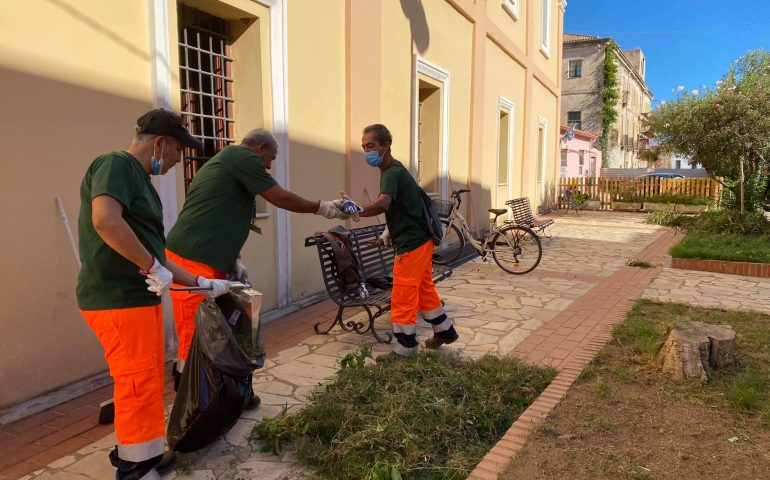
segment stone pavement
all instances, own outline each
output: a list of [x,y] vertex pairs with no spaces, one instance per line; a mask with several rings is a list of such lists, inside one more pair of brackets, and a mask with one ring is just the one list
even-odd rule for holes
[[[452,277],[439,284],[440,293],[457,325],[461,340],[449,346],[467,357],[476,357],[488,353],[520,355],[530,361],[550,364],[560,368],[563,374],[573,375],[591,348],[606,340],[608,322],[616,321],[661,269],[641,270],[624,266],[627,260],[638,258],[660,264],[667,247],[676,240],[670,230],[643,224],[643,215],[612,212],[592,212],[578,216],[560,216],[550,230],[555,238],[543,240],[544,258],[537,270],[521,277],[505,274],[493,263],[470,262],[456,269]],[[340,358],[372,340],[371,336],[334,331],[328,336],[313,335],[311,325],[317,321],[332,321],[335,306],[327,301],[291,315],[294,321],[278,320],[264,327],[276,333],[265,341],[271,354],[264,368],[255,373],[254,388],[263,400],[262,406],[254,412],[246,412],[228,435],[200,451],[185,455],[177,474],[165,478],[194,479],[265,479],[302,478],[303,472],[290,451],[279,457],[259,452],[259,444],[248,439],[249,433],[263,415],[276,416],[285,408],[298,409],[315,386],[334,375]],[[114,433],[40,466],[23,479],[107,479],[110,469],[106,454],[114,443]],[[501,463],[500,450],[492,450],[480,467],[481,476],[487,461]],[[421,322],[417,336],[424,338],[430,335],[430,326]],[[566,394],[565,380],[559,378],[550,389],[561,388]],[[374,355],[391,349],[389,345],[375,345]],[[11,479],[28,472],[17,470],[17,476],[8,475],[7,470],[0,473]],[[387,329],[388,318],[379,321],[380,329]],[[549,392],[540,399],[557,396]]]
[[643,297],[653,300],[684,303],[707,308],[720,308],[732,310],[748,310],[770,314],[770,278],[751,277],[707,272],[665,268],[644,292]]

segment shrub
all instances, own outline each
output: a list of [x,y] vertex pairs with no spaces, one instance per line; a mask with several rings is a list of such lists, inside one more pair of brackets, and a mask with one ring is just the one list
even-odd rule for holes
[[654,224],[672,227],[679,227],[684,228],[693,222],[693,219],[681,213],[674,211],[673,207],[662,211],[651,212],[647,214],[645,222],[649,224]]
[[742,213],[737,210],[714,210],[716,211],[705,212],[697,216],[691,229],[707,233],[724,234],[753,235],[758,235],[770,233],[770,224],[764,217],[762,212],[755,212],[749,211]]
[[697,197],[685,195],[653,195],[645,198],[644,202],[657,203],[683,204],[690,205],[709,205],[713,201],[709,198]]

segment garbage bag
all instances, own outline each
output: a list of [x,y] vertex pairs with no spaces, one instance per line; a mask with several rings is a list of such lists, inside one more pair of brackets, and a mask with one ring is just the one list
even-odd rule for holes
[[202,302],[196,314],[196,329],[171,412],[167,433],[169,447],[173,450],[187,452],[200,449],[228,431],[238,419],[251,395],[252,371],[263,366],[265,357],[257,324],[253,329],[251,317],[244,299],[230,293],[218,297],[215,301],[207,300]]

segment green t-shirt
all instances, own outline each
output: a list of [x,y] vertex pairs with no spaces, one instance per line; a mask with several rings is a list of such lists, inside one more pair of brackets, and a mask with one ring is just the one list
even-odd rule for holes
[[267,171],[261,159],[248,148],[232,145],[226,147],[205,163],[195,176],[190,186],[184,206],[176,223],[169,233],[167,239],[167,248],[183,258],[200,262],[226,272],[231,270],[249,234],[251,220],[255,213],[255,197],[278,183]]
[[422,216],[421,198],[418,185],[412,176],[398,160],[392,160],[390,166],[381,173],[380,184],[380,192],[389,195],[393,201],[385,215],[388,228],[392,241],[398,253],[404,253],[418,248],[430,239],[426,224]]
[[147,290],[146,277],[139,274],[137,266],[107,245],[92,226],[92,200],[99,195],[110,195],[124,206],[123,217],[145,248],[161,262],[165,263],[163,218],[161,201],[146,172],[136,158],[124,151],[115,151],[100,156],[91,164],[82,181],[80,191],[81,204],[78,223],[79,241],[79,252],[82,265],[79,273],[76,293],[80,310],[100,310],[158,305],[161,299]]

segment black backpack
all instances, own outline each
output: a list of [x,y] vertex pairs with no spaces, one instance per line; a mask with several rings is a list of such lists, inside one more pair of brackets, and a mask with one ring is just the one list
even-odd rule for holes
[[427,226],[427,230],[435,246],[440,245],[443,238],[443,228],[439,216],[436,211],[431,198],[427,195],[423,189],[418,187],[419,188],[422,207],[422,216]]
[[328,232],[322,234],[328,242],[333,252],[333,260],[336,266],[338,282],[343,292],[352,291],[358,289],[360,297],[365,298],[368,296],[365,285],[366,280],[359,259],[355,254],[352,242],[350,238],[350,232],[341,226],[332,227]]

